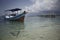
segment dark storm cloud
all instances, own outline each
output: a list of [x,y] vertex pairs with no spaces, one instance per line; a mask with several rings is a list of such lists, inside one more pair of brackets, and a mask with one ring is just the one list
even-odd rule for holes
[[0,5],[1,7],[0,8],[3,9],[14,8],[16,7],[21,8],[27,5],[30,5],[31,4],[29,0],[0,0]]
[[57,5],[59,11],[60,9],[60,0],[58,0]]

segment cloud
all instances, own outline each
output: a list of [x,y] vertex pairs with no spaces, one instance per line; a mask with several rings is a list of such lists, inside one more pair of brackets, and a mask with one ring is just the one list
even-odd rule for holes
[[55,4],[59,1],[57,0],[30,0],[34,3],[33,4],[29,6],[25,6],[25,9],[23,9],[29,12],[37,12],[45,10],[53,10],[57,9],[57,5]]

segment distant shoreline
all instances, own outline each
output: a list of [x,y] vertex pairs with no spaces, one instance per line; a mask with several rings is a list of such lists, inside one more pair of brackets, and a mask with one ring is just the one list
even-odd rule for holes
[[52,18],[59,17],[60,15],[37,15],[41,17],[45,17]]

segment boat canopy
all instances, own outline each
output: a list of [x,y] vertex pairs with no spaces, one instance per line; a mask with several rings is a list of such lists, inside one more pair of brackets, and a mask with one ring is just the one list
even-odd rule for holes
[[13,12],[18,11],[23,9],[16,8],[14,9],[6,10],[4,11],[9,11]]

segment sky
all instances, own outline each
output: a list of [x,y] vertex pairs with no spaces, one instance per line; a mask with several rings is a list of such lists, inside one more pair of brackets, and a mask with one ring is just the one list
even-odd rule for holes
[[0,0],[0,8],[4,9],[15,8],[19,8],[23,7],[27,5],[30,5],[31,4],[30,0]]
[[22,9],[26,6],[28,6],[32,4],[33,3],[29,0],[0,0],[0,14],[4,13],[4,10],[17,8],[21,8]]
[[4,10],[8,9],[21,8],[24,10],[25,10],[31,13],[32,12],[37,12],[44,11],[49,10],[47,11],[51,10],[49,11],[54,10],[58,10],[59,12],[60,8],[60,5],[59,7],[60,3],[60,0],[0,0],[0,13],[4,13]]

